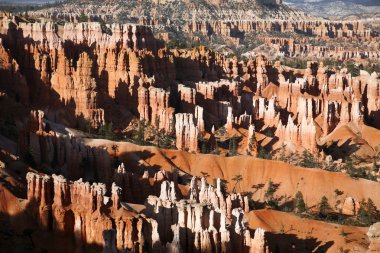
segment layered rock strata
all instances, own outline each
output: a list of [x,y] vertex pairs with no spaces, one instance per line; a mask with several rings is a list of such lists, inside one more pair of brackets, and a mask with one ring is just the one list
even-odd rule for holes
[[42,229],[59,234],[65,238],[73,238],[73,241],[68,240],[73,248],[90,250],[89,245],[93,244],[102,245],[104,252],[116,252],[128,250],[134,252],[143,252],[147,251],[159,252],[229,252],[233,249],[238,252],[267,252],[266,246],[265,233],[262,229],[257,229],[252,238],[250,232],[243,222],[244,211],[249,212],[248,201],[239,194],[224,196],[221,190],[220,180],[218,180],[216,189],[208,185],[203,177],[200,189],[196,184],[197,179],[193,178],[190,188],[190,198],[180,200],[180,196],[176,192],[175,182],[163,180],[158,194],[147,197],[145,204],[145,210],[140,214],[133,214],[125,209],[127,204],[121,201],[125,194],[123,190],[128,192],[132,188],[121,188],[112,183],[110,195],[107,194],[107,186],[101,183],[87,183],[80,180],[70,181],[61,176],[49,176],[28,172],[27,177],[27,200],[31,214],[36,218]]
[[[338,128],[352,123],[359,128],[365,124],[379,129],[380,115],[379,92],[380,82],[377,74],[362,71],[355,77],[345,69],[332,71],[317,62],[308,62],[306,69],[296,69],[284,66],[279,62],[274,63],[261,56],[243,61],[216,53],[202,46],[190,49],[165,49],[146,27],[129,25],[111,25],[111,34],[97,23],[66,24],[63,28],[52,22],[26,23],[5,16],[0,22],[0,32],[2,39],[1,56],[3,60],[2,71],[7,82],[0,87],[6,94],[43,111],[45,119],[83,129],[96,128],[111,123],[118,130],[124,130],[133,119],[142,120],[167,134],[176,134],[176,148],[198,153],[198,141],[222,127],[231,132],[235,129],[244,129],[248,132],[250,126],[254,125],[256,132],[264,134],[280,143],[287,142],[295,147],[300,146],[314,153],[318,148],[318,142]],[[36,150],[37,163],[56,161],[62,167],[62,155],[55,160],[56,153],[42,152],[45,147],[58,146],[55,141],[40,141],[41,135],[32,137],[23,134],[20,141]],[[358,33],[362,30],[361,23],[348,25]],[[317,23],[317,27],[326,27],[333,30],[334,24]],[[302,23],[295,23],[296,27],[303,27]]]

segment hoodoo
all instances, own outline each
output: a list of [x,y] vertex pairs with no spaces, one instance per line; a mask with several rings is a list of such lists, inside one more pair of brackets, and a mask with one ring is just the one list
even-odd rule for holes
[[204,253],[345,252],[379,252],[380,206],[380,35],[378,15],[380,6],[374,1],[328,1],[278,0],[126,1],[71,0],[46,4],[11,2],[0,4],[0,143],[0,252],[109,253],[138,252]]

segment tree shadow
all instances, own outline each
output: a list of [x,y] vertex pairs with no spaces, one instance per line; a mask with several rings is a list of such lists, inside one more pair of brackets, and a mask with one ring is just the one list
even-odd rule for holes
[[334,160],[343,159],[344,159],[353,154],[358,150],[360,149],[360,145],[356,144],[355,143],[351,144],[352,140],[351,138],[346,140],[343,144],[339,144],[339,141],[335,141],[333,142],[329,145],[325,145],[323,148],[324,153],[327,155],[331,155]]
[[147,160],[155,155],[155,154],[147,150],[143,150],[145,151],[130,151],[119,153],[118,158],[120,162],[122,162],[127,165],[128,166],[126,166],[128,170],[134,170],[134,172],[141,175],[146,171],[148,171],[150,176],[153,177],[155,173],[161,170],[161,166],[155,164],[155,165],[150,164]]
[[325,253],[334,245],[334,241],[330,241],[323,244],[315,238],[310,238],[302,239],[298,238],[298,236],[294,234],[278,234],[269,232],[265,232],[265,237],[268,243],[267,244],[269,247],[269,251],[275,253],[298,253],[303,252],[307,253],[312,252]]

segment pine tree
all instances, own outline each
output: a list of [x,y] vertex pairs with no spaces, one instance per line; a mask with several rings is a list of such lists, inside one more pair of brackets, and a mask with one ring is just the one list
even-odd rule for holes
[[257,156],[258,158],[270,160],[272,159],[272,155],[264,148],[262,146],[259,150],[259,152]]
[[358,216],[359,220],[361,220],[363,222],[367,222],[368,215],[367,210],[367,203],[365,199],[362,199],[362,201],[360,201],[360,206],[358,212]]
[[115,137],[113,131],[113,123],[111,122],[108,124],[106,124],[106,133],[105,135],[107,139],[113,140]]
[[140,121],[138,125],[137,138],[137,144],[142,145],[146,144],[145,143],[145,125],[143,121]]
[[30,147],[25,153],[23,156],[23,161],[28,165],[33,168],[36,168],[37,167],[37,163],[36,163],[33,153],[33,151]]
[[278,209],[278,202],[274,197],[274,193],[275,193],[277,189],[277,185],[276,187],[270,178],[269,180],[267,190],[264,197],[265,197],[267,205],[274,209]]
[[236,156],[237,154],[237,149],[236,138],[234,137],[230,139],[229,144],[229,155],[232,156]]
[[235,157],[237,154],[237,146],[236,139],[234,136],[232,144],[232,153]]
[[258,153],[258,145],[257,140],[255,134],[256,133],[253,133],[250,139],[249,146],[249,150],[247,151],[252,152],[252,155],[256,157]]
[[110,123],[106,123],[100,126],[100,128],[98,130],[98,134],[105,138],[110,140],[114,140],[116,138],[114,133],[113,132],[113,125],[111,121]]
[[236,188],[237,186],[243,178],[242,179],[242,175],[235,175],[232,179],[234,182],[235,180],[235,186],[234,184],[233,192],[236,193]]
[[285,162],[287,161],[286,152],[286,145],[283,143],[281,146],[279,157],[279,160]]
[[360,202],[360,206],[358,212],[358,219],[365,225],[370,225],[374,223],[378,220],[378,212],[377,208],[372,200],[373,199],[368,198],[367,201],[364,199]]
[[207,154],[207,148],[206,143],[203,143],[201,147],[201,153],[206,154]]
[[119,166],[119,162],[118,155],[117,155],[119,150],[119,146],[116,144],[115,144],[111,146],[112,151],[113,149],[114,155],[114,162],[113,164],[115,168]]
[[320,203],[318,204],[319,210],[319,215],[322,217],[326,217],[329,213],[331,211],[331,207],[328,202],[328,200],[326,196],[323,196],[321,199]]
[[303,194],[299,191],[298,191],[295,196],[294,203],[294,207],[296,212],[298,213],[302,213],[306,211],[306,205],[304,201]]
[[377,208],[371,198],[368,198],[367,203],[367,209],[368,219],[370,223],[374,223],[377,220],[378,216],[378,212]]
[[304,150],[302,154],[301,163],[299,164],[303,167],[309,168],[313,168],[315,167],[315,163],[314,158],[312,154],[306,150]]
[[214,153],[218,155],[220,154],[220,152],[217,140],[216,140],[215,144],[215,148]]
[[269,200],[273,199],[274,193],[276,192],[276,188],[273,183],[271,179],[269,179],[268,184],[267,191],[265,193],[265,197],[268,201]]
[[90,121],[86,121],[85,124],[86,129],[88,134],[91,134],[92,128]]
[[80,15],[79,20],[79,22],[87,22],[88,20],[88,18],[84,13],[83,11]]
[[346,170],[350,175],[351,176],[355,176],[356,174],[355,167],[354,167],[355,165],[351,156],[348,156],[345,161],[345,165],[344,167]]

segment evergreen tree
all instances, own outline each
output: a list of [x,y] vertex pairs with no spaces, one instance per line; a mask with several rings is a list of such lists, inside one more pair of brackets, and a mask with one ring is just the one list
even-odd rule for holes
[[273,183],[271,179],[269,179],[267,190],[265,193],[265,198],[268,200],[273,199],[274,193],[276,192],[276,188]]
[[285,162],[287,161],[286,152],[286,145],[283,143],[281,146],[279,157],[279,160]]
[[80,15],[79,20],[79,22],[87,22],[88,21],[88,17],[82,12]]
[[367,203],[367,210],[369,221],[372,223],[376,222],[378,217],[378,212],[377,208],[371,198],[368,198]]
[[319,211],[319,215],[322,217],[327,217],[330,211],[332,210],[330,204],[329,206],[328,200],[326,196],[323,196],[321,199],[320,203],[318,205]]
[[259,158],[268,160],[272,160],[272,156],[265,148],[261,147],[259,150],[259,152],[257,156]]
[[308,168],[313,168],[315,167],[315,163],[314,159],[313,154],[312,154],[306,150],[304,150],[302,154],[300,165],[300,166]]
[[112,140],[116,139],[115,138],[115,134],[113,132],[113,123],[111,122],[107,125],[106,132],[106,138]]
[[348,156],[345,161],[345,167],[344,165],[345,169],[349,172],[347,173],[351,173],[355,170],[354,166],[354,163],[352,157],[350,156]]
[[232,156],[236,156],[237,154],[237,149],[236,138],[234,137],[230,139],[229,144],[229,155]]
[[358,218],[362,221],[364,222],[367,218],[368,214],[367,213],[366,206],[367,208],[367,203],[365,199],[363,198],[361,202],[360,200],[360,206],[358,212]]
[[274,209],[278,209],[278,200],[274,198],[274,194],[277,190],[277,186],[273,183],[271,179],[269,179],[267,190],[265,193],[266,204],[270,206],[270,207]]
[[33,168],[36,168],[37,166],[37,164],[34,158],[33,151],[30,147],[25,153],[23,156],[23,161],[29,166]]
[[237,144],[235,136],[233,139],[232,150],[234,156],[238,155],[237,154]]
[[207,148],[206,143],[203,142],[202,146],[201,147],[201,153],[206,154],[207,154]]
[[114,157],[117,157],[117,155],[119,148],[117,144],[114,144],[114,146],[113,144],[111,148],[114,152]]
[[295,196],[294,203],[294,207],[296,212],[298,213],[302,213],[306,211],[306,205],[304,201],[303,194],[299,191],[298,191]]
[[378,218],[378,212],[377,208],[371,198],[368,198],[367,202],[364,198],[360,203],[360,207],[358,211],[358,219],[366,225],[370,225],[376,222]]
[[137,144],[142,145],[146,144],[145,143],[145,123],[144,121],[140,121],[138,124],[137,139]]
[[233,192],[236,193],[236,188],[237,186],[243,178],[242,179],[242,175],[235,175],[232,179],[234,182],[235,180],[235,186],[234,184]]
[[377,162],[376,157],[373,162],[372,168],[373,172],[377,173],[378,171],[377,166]]
[[218,155],[220,154],[219,145],[218,147],[218,143],[216,140],[215,144],[215,148],[214,153]]
[[379,144],[376,148],[375,146],[375,150],[376,154],[374,158],[373,169],[375,173],[376,171],[376,174],[379,170],[378,169],[378,165],[377,163],[380,159],[380,146]]
[[116,169],[118,167],[120,163],[118,157],[117,153],[118,155],[119,146],[117,144],[115,144],[111,146],[111,148],[114,152],[114,160],[113,165]]
[[220,128],[217,130],[217,131],[221,137],[225,138],[227,134],[227,131],[225,127],[224,126]]
[[88,134],[91,134],[92,128],[90,121],[86,121],[85,123],[85,127],[87,131]]
[[356,77],[360,75],[360,67],[355,64],[355,63],[351,61],[349,62],[348,62],[346,66],[347,68],[348,73],[351,73],[352,77]]
[[339,196],[343,195],[344,193],[345,192],[338,190],[340,189],[335,189],[335,192],[334,190],[336,197]]
[[253,157],[254,156],[257,156],[258,152],[258,145],[257,140],[255,134],[256,133],[253,133],[250,139],[249,144],[249,150],[247,151],[252,152]]
[[100,128],[98,130],[98,134],[105,138],[105,139],[114,140],[116,138],[114,133],[113,132],[113,125],[111,121],[110,123],[106,123],[100,126]]

